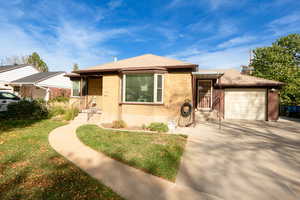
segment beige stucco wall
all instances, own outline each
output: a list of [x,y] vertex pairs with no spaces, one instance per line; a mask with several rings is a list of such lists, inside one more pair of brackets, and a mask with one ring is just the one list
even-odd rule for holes
[[180,108],[185,100],[192,100],[191,73],[186,72],[168,73],[164,74],[164,105],[129,105],[125,104],[121,106],[121,118],[130,126],[139,126],[143,124],[148,124],[152,122],[167,122],[171,120],[178,122],[180,115]]
[[[121,100],[121,79],[119,75],[104,75],[103,78],[102,104],[101,108],[102,112],[102,123],[110,123],[115,120],[119,120],[121,119],[125,121],[127,125],[132,126],[140,126],[143,124],[148,124],[152,122],[167,122],[171,120],[178,122],[180,115],[180,108],[186,99],[192,101],[192,89],[191,72],[172,72],[164,74],[164,103],[161,105],[154,105],[120,104]],[[70,98],[70,104],[76,105],[76,100],[78,103],[79,98]]]
[[103,84],[102,103],[102,122],[106,123],[111,122],[114,120],[118,120],[120,118],[119,113],[119,100],[120,92],[120,79],[119,75],[106,75],[104,76],[103,77]]
[[80,106],[80,98],[78,97],[70,97],[69,102],[70,107],[78,108],[79,110]]

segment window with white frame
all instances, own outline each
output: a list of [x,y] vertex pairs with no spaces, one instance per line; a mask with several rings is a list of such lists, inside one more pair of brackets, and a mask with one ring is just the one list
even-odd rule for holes
[[72,83],[72,95],[73,97],[77,97],[80,96],[80,81],[78,80],[73,80]]
[[163,75],[161,74],[124,74],[123,77],[123,102],[141,102],[150,103],[163,103]]

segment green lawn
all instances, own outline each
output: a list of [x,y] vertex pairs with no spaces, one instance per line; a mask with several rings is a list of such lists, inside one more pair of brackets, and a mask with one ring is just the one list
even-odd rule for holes
[[59,199],[86,199],[117,200],[123,199],[110,189],[92,178],[58,154],[48,145],[48,135],[50,131],[59,126],[64,125],[61,121],[43,120],[41,121],[10,121],[0,122],[0,200],[17,199],[45,199],[50,200]]
[[85,125],[77,128],[77,135],[83,142],[96,150],[100,151],[113,158],[145,171],[154,175],[162,177],[171,181],[175,181],[176,176],[180,162],[180,158],[182,155],[186,142],[186,137],[181,135],[165,134],[136,132],[114,131],[99,128],[95,125]]

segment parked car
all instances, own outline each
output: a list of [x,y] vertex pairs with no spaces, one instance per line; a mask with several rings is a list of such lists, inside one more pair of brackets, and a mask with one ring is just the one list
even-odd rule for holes
[[8,92],[4,92],[0,91],[0,112],[7,111],[7,108],[8,104],[9,104],[13,102],[17,102],[21,100],[21,98],[12,93]]

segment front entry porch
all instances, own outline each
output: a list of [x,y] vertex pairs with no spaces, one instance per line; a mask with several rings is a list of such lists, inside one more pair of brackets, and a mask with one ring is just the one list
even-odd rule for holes
[[220,77],[224,74],[223,73],[213,72],[193,72],[193,87],[194,93],[193,91],[194,100],[193,105],[195,109],[194,112],[194,122],[197,123],[202,121],[221,120],[222,116],[222,105],[223,99],[222,90],[216,87],[220,81]]
[[102,76],[79,76],[81,77],[71,78],[73,82],[73,88],[71,97],[73,100],[72,104],[77,107],[81,110],[90,109],[97,109],[101,110],[103,102],[102,103],[103,95],[103,83]]
[[71,98],[70,103],[72,107],[76,107],[79,109],[80,113],[77,118],[77,120],[89,121],[92,119],[96,119],[92,121],[100,121],[101,113],[102,113],[103,97],[103,80],[102,76],[94,75],[90,75],[92,76],[86,76],[70,77],[73,82],[73,86]]

